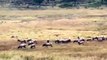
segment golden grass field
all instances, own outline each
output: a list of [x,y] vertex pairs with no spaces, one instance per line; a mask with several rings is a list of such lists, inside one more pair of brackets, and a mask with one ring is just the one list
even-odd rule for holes
[[[18,50],[17,47],[17,38],[20,39],[24,39],[28,38],[35,39],[38,41],[44,41],[49,39],[50,40],[61,39],[66,38],[75,39],[79,36],[83,38],[89,38],[97,36],[107,36],[107,12],[106,14],[107,9],[68,9],[58,9],[54,10],[0,10],[0,41],[1,39],[0,46],[0,60],[107,60],[107,45],[106,47],[107,41],[101,42],[86,42],[85,45],[78,46],[80,45],[76,44],[73,44],[73,43],[62,45],[58,45],[54,44],[54,47],[50,48],[45,48],[41,47],[41,44],[36,47],[38,48],[32,49],[28,49],[30,48]],[[11,36],[19,36],[16,38],[11,38]]]

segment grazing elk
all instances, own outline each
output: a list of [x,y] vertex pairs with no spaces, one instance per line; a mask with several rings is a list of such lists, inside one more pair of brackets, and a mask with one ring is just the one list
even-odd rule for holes
[[79,45],[84,44],[85,40],[86,39],[80,39],[80,37],[78,37],[78,39],[73,41],[73,43],[78,43]]
[[56,43],[58,44],[62,42],[59,40],[55,40],[55,44]]
[[34,42],[32,39],[29,39],[27,41],[29,47],[30,45],[30,48],[35,48],[37,43],[36,39]]
[[91,40],[93,39],[90,38],[86,39],[86,41],[93,41]]
[[79,45],[83,44],[84,45],[85,40],[84,39],[80,39],[79,41],[78,39],[78,43]]
[[17,41],[20,42],[19,47],[18,45],[18,49],[21,48],[26,48],[26,44],[27,45],[25,40],[22,41],[20,40]]
[[41,46],[45,47],[49,47],[47,46],[53,47],[52,42],[51,44],[49,40],[46,40],[48,41]]
[[62,43],[70,43],[72,41],[69,39],[66,39],[62,40],[55,40],[55,43],[59,44]]
[[100,42],[104,41],[105,40],[107,39],[104,37],[94,37],[91,39],[95,41],[96,40]]
[[70,43],[72,41],[69,39],[64,39],[66,40],[62,40],[62,43]]
[[78,41],[78,40],[74,40],[73,43],[79,42]]
[[79,45],[84,44],[85,40],[83,39],[79,39],[81,40],[74,40],[73,43],[78,43]]

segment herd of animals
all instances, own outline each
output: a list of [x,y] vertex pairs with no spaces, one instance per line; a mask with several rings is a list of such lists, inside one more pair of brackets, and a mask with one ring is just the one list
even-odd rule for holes
[[[55,40],[53,41],[47,40],[45,44],[44,42],[42,45],[42,47],[53,47],[53,44],[51,43],[59,44],[63,44],[74,43],[78,43],[78,45],[84,45],[85,42],[90,41],[96,41],[101,42],[107,40],[107,37],[96,37],[85,39],[81,39],[80,37],[76,37],[78,38],[74,40],[69,39],[65,39],[61,40],[63,39],[59,40]],[[31,49],[36,47],[36,46],[38,43],[38,41],[30,39],[26,40],[19,40],[18,38],[19,46],[18,44],[18,49],[27,48],[25,47],[30,46]]]

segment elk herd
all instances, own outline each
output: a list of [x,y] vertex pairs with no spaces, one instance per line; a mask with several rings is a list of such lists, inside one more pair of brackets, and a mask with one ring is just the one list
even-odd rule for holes
[[[77,37],[77,39],[72,40],[74,39],[66,39],[52,40],[47,40],[44,44],[43,42],[42,47],[53,47],[53,44],[64,44],[73,43],[77,43],[79,45],[84,45],[85,42],[92,41],[98,41],[99,42],[106,41],[107,39],[106,37],[96,37],[84,39],[79,37]],[[25,48],[28,46],[32,49],[32,48],[36,48],[37,44],[38,46],[38,42],[39,41],[30,39],[24,40],[18,40],[20,39],[16,40],[19,42],[18,49]]]

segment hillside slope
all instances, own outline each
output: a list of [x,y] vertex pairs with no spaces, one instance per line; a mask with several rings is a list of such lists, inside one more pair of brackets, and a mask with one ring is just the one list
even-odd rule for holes
[[107,36],[107,26],[106,28],[107,24],[107,12],[106,14],[107,9],[100,10],[92,9],[61,9],[59,10],[26,10],[22,11],[18,10],[1,10],[0,13],[0,40],[13,40],[9,37],[14,36],[18,36],[18,38],[22,39],[29,38],[41,40],[52,39],[52,40],[56,39],[67,38],[77,38],[77,36],[83,37],[87,38],[97,36]]

